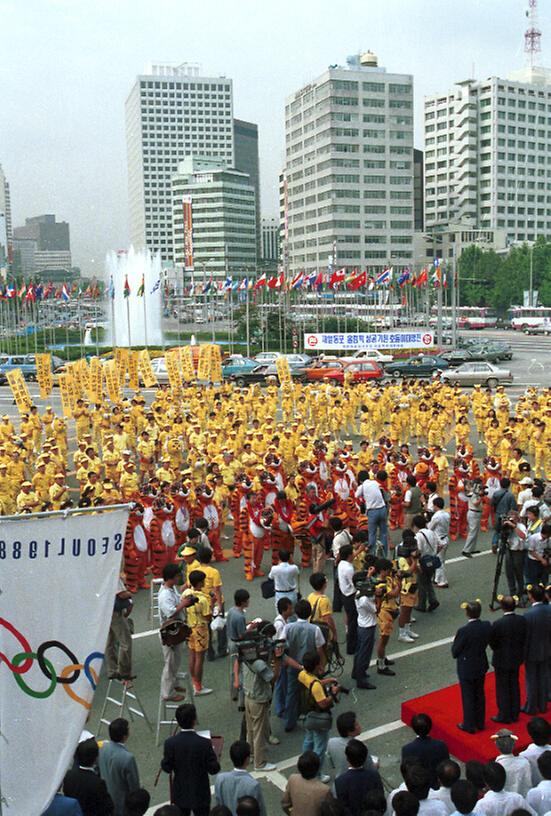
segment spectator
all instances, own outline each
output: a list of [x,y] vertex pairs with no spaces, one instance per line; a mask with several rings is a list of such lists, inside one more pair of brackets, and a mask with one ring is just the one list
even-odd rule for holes
[[42,816],[83,816],[83,812],[77,799],[75,798],[65,796],[60,792],[55,794],[54,798]]
[[337,576],[338,557],[341,547],[352,543],[352,535],[349,530],[340,517],[333,516],[329,520],[329,524],[334,533],[333,540],[331,545],[332,555],[334,560],[333,573],[333,611],[338,612],[342,611],[342,601]]
[[364,505],[368,520],[369,547],[370,553],[375,554],[377,535],[378,531],[380,535],[380,540],[385,553],[387,552],[387,544],[388,540],[387,523],[388,512],[382,487],[387,478],[387,473],[381,469],[376,476],[376,480],[369,478],[368,471],[361,471],[358,475],[359,486],[356,490],[355,495]]
[[270,665],[265,661],[259,658],[251,661],[243,660],[241,664],[247,738],[253,749],[255,764],[255,771],[272,771],[276,769],[275,765],[267,761],[267,750],[270,733],[270,712],[272,696],[272,684],[274,673]]
[[109,725],[109,734],[110,740],[104,743],[100,752],[98,764],[100,775],[105,782],[109,793],[114,803],[114,816],[124,816],[125,801],[128,794],[140,788],[139,775],[135,758],[125,745],[129,736],[129,721],[123,718],[116,718]]
[[420,812],[420,803],[416,796],[408,791],[400,791],[393,796],[392,806],[395,816],[417,816]]
[[520,690],[519,675],[520,667],[524,660],[527,625],[524,616],[515,614],[517,602],[513,596],[503,596],[500,602],[504,615],[494,622],[490,633],[489,644],[493,652],[492,661],[495,671],[496,700],[499,713],[491,718],[495,722],[509,723],[517,720],[520,712]]
[[543,717],[534,717],[529,722],[527,726],[527,731],[533,742],[518,756],[528,759],[531,765],[532,783],[532,787],[537,786],[542,780],[537,763],[538,756],[546,751],[551,750],[551,746],[550,742],[551,736],[551,726]]
[[342,603],[346,616],[346,646],[347,654],[352,655],[356,654],[357,644],[357,612],[355,600],[356,590],[353,582],[353,578],[355,570],[353,565],[354,551],[352,544],[341,547],[339,555],[339,561],[337,569],[337,575]]
[[486,784],[484,780],[484,764],[476,760],[470,760],[465,763],[465,773],[466,779],[474,785],[477,791],[477,795],[479,799],[486,793]]
[[105,652],[106,669],[109,679],[117,679],[129,684],[135,677],[132,668],[132,639],[133,625],[129,618],[133,606],[132,595],[120,577],[119,581]]
[[[201,548],[198,552],[198,557],[200,565],[200,570],[205,573],[205,582],[203,591],[210,599],[213,616],[218,617],[224,613],[224,602],[222,580],[219,570],[211,565],[213,554],[211,548]],[[209,641],[207,653],[207,659],[212,662],[218,657],[224,657],[228,654],[227,643],[227,634],[226,625],[215,632],[209,627]],[[217,652],[215,653],[213,642],[215,635],[217,638]]]
[[416,478],[413,474],[409,474],[406,479],[407,488],[404,494],[403,505],[405,511],[404,520],[404,528],[412,528],[412,523],[415,516],[421,514],[423,510],[423,495],[421,489],[418,487]]
[[360,689],[373,690],[377,687],[369,681],[368,673],[375,641],[377,626],[377,607],[374,597],[369,597],[365,594],[359,592],[359,597],[355,597],[357,625],[357,649],[355,653],[351,677],[356,681],[356,686]]
[[173,805],[164,805],[159,808],[154,812],[153,816],[182,816],[182,811],[177,806]]
[[126,795],[124,816],[144,816],[149,808],[151,798],[149,792],[142,788],[140,788]]
[[330,796],[327,786],[319,780],[320,762],[318,755],[312,751],[307,751],[300,756],[297,763],[298,774],[293,774],[289,777],[281,803],[284,811],[288,814],[292,813],[296,816],[321,816],[321,805]]
[[539,771],[542,777],[542,781],[535,787],[530,790],[526,797],[527,804],[540,816],[545,816],[551,809],[551,751],[545,751],[537,758],[537,763]]
[[518,793],[525,798],[528,791],[532,786],[531,779],[531,768],[529,760],[521,756],[516,757],[512,754],[518,737],[507,729],[500,729],[496,734],[491,737],[495,740],[496,749],[500,752],[495,761],[504,767],[506,771],[506,780],[505,791]]
[[454,813],[455,807],[451,799],[451,789],[454,783],[460,779],[461,773],[460,767],[457,762],[450,759],[446,759],[439,763],[436,769],[436,775],[440,786],[437,790],[432,789],[429,793],[429,799],[437,799],[445,805],[448,814]]
[[[334,678],[328,677],[320,679],[323,670],[320,655],[315,651],[305,653],[303,660],[303,669],[299,672],[298,681],[305,688],[307,711],[304,726],[305,733],[303,744],[303,752],[312,750],[320,757],[320,766],[323,765],[326,750],[332,721],[331,709],[335,699],[334,694],[326,694],[326,687],[331,687],[333,692],[338,691],[338,686]],[[329,776],[322,776],[322,781],[329,782]]]
[[495,762],[489,762],[484,766],[483,777],[488,789],[484,796],[477,804],[477,809],[484,816],[509,816],[517,808],[527,807],[524,798],[519,794],[505,791],[506,776],[506,772],[503,766]]
[[[318,650],[321,658],[322,651],[325,641],[324,637],[319,627],[309,622],[312,612],[312,608],[308,601],[302,599],[295,605],[295,610],[298,620],[288,624],[286,630],[287,652],[289,656],[299,664],[302,664],[305,653]],[[287,691],[284,714],[286,733],[294,730],[299,716],[300,690],[298,679],[298,670],[291,666],[284,667],[286,673]]]
[[237,589],[234,594],[234,606],[227,612],[226,621],[227,634],[232,654],[237,651],[236,642],[242,638],[246,631],[246,626],[245,611],[249,605],[250,599],[250,595],[248,591],[244,589]]
[[414,532],[420,557],[419,563],[420,567],[417,573],[418,591],[418,602],[417,611],[426,612],[432,612],[440,605],[436,597],[433,585],[436,569],[423,566],[423,557],[428,556],[437,556],[440,545],[440,540],[438,535],[434,530],[428,529],[424,515],[418,514],[413,517],[411,526]]
[[260,782],[252,777],[248,771],[251,755],[251,748],[248,742],[238,741],[232,744],[230,748],[230,758],[233,764],[233,771],[219,773],[216,778],[215,787],[215,796],[219,805],[226,805],[234,816],[236,812],[238,800],[245,796],[253,796],[259,804],[261,816],[265,816],[266,811]]
[[385,794],[378,789],[373,789],[366,794],[364,800],[364,814],[371,814],[371,816],[384,816],[387,810],[387,806]]
[[244,796],[239,799],[236,811],[236,816],[260,816],[260,808],[259,804],[255,798],[251,796]]
[[[176,586],[180,578],[180,570],[177,564],[171,563],[166,565],[163,570],[163,585],[159,591],[158,598],[159,617],[161,624],[172,618],[182,619],[182,611],[191,604],[191,598],[181,598]],[[183,688],[177,686],[177,675],[181,664],[183,653],[183,642],[171,646],[162,644],[162,649],[164,664],[161,680],[161,693],[164,700],[178,702],[184,699]]]
[[343,803],[350,816],[361,816],[364,808],[364,797],[370,790],[378,790],[384,794],[383,787],[379,773],[375,770],[364,768],[369,754],[367,748],[361,741],[352,738],[346,747],[345,752],[349,766],[347,771],[336,778],[335,783],[336,798]]
[[388,811],[392,814],[392,803],[394,795],[399,792],[407,790],[406,781],[405,781],[410,769],[418,765],[417,760],[413,758],[401,760],[400,767],[400,772],[403,781],[399,786],[391,791],[387,798]]
[[405,779],[407,790],[417,798],[419,802],[419,816],[447,816],[447,809],[444,803],[436,799],[429,799],[430,783],[431,776],[428,769],[418,764],[409,767]]
[[[284,640],[285,638],[287,624],[294,614],[294,604],[286,597],[282,597],[277,603],[278,614],[274,620],[275,633],[274,640]],[[285,707],[285,703],[287,695],[287,673],[285,667],[282,666],[277,677],[274,688],[274,713],[280,718],[284,716]]]
[[[346,747],[351,739],[358,737],[361,732],[361,726],[354,711],[349,711],[340,713],[336,720],[336,725],[339,736],[330,738],[327,747],[327,755],[331,765],[335,771],[335,778],[344,773],[348,768],[348,762],[345,752]],[[375,770],[377,765],[368,754],[365,767]]]
[[65,796],[75,798],[79,803],[84,816],[112,816],[114,812],[113,802],[108,792],[105,781],[98,776],[95,771],[99,750],[96,740],[92,738],[79,743],[76,750],[76,759],[78,767],[69,771],[64,777],[63,790]]
[[421,713],[413,716],[411,726],[417,738],[402,747],[401,755],[402,759],[414,757],[418,763],[429,771],[431,787],[436,789],[438,785],[436,770],[437,766],[443,761],[449,759],[449,751],[446,744],[429,736],[432,728],[432,720],[429,715]]
[[297,600],[297,595],[299,588],[299,567],[295,564],[290,563],[291,553],[287,550],[282,549],[278,551],[279,564],[272,566],[268,577],[273,579],[275,588],[275,605],[282,597],[288,597],[294,605]]
[[336,642],[338,638],[336,626],[333,616],[332,604],[328,596],[325,594],[327,589],[327,578],[324,573],[318,572],[311,575],[309,581],[311,586],[314,591],[310,593],[307,599],[312,608],[311,622],[317,624],[325,624],[328,628],[330,635],[330,640]]
[[207,816],[210,808],[210,790],[209,775],[216,775],[220,770],[220,766],[210,741],[196,734],[197,713],[194,704],[183,704],[176,709],[176,719],[181,731],[176,735],[165,740],[163,758],[160,765],[166,773],[173,773],[173,800],[182,812],[182,816],[190,816],[191,811],[197,816]]
[[[551,658],[551,608],[548,604],[544,604],[545,594],[543,587],[538,584],[532,585],[528,584],[528,598],[530,605],[524,616],[526,623],[525,663],[526,701],[522,709],[523,713],[532,714],[546,713],[548,696],[548,664]],[[542,532],[546,526],[551,530],[551,525],[543,525]]]
[[478,812],[475,808],[478,802],[478,791],[476,786],[470,781],[460,779],[453,784],[451,790],[451,799],[456,811],[451,816],[477,816]]

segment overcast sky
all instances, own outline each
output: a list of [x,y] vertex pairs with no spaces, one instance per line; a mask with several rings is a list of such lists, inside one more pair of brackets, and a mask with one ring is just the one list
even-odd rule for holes
[[[284,155],[283,127],[285,98],[334,63],[344,64],[347,55],[370,49],[378,53],[380,63],[390,71],[412,73],[415,78],[416,146],[422,147],[421,118],[423,96],[446,90],[453,82],[472,76],[506,75],[524,65],[523,38],[528,0],[283,0],[154,0],[0,0],[0,161],[11,185],[14,225],[22,224],[25,217],[50,211],[70,222],[74,260],[88,274],[102,265],[106,250],[126,247],[128,238],[124,102],[136,76],[151,61],[200,62],[204,74],[233,77],[235,116],[259,123],[263,215],[277,214],[277,177]],[[551,52],[551,0],[540,0],[540,26],[543,30],[543,56]]]

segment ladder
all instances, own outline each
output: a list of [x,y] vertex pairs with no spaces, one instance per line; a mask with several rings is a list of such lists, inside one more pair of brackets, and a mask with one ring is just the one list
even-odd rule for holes
[[[129,688],[125,683],[114,679],[110,679],[108,685],[106,695],[103,704],[98,725],[97,736],[99,738],[103,726],[109,726],[110,722],[117,717],[124,717],[126,712],[132,722],[136,716],[144,719],[150,731],[153,731],[152,724],[147,715],[139,697],[134,687]],[[115,694],[115,689],[112,689],[113,684],[119,684],[122,688],[122,695],[120,700],[111,695]],[[113,706],[117,711],[109,718],[105,717],[108,705]]]
[[[178,708],[181,703],[164,700],[160,691],[159,699],[156,734],[156,745],[160,745],[160,735],[161,727],[166,726],[174,726],[175,722],[174,711]],[[194,692],[190,676],[187,672],[178,672],[176,676],[178,685],[183,685],[186,690],[186,702],[192,702],[194,697]]]

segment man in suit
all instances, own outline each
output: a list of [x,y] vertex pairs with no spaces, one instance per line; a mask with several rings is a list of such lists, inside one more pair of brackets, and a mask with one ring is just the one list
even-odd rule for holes
[[515,615],[516,601],[512,596],[503,596],[500,601],[503,616],[493,623],[490,634],[489,643],[493,653],[492,658],[492,664],[495,670],[496,699],[498,711],[491,719],[496,722],[503,723],[509,723],[518,721],[520,709],[520,695],[519,670],[524,658],[527,625],[523,616]]
[[457,631],[452,647],[452,656],[457,660],[457,672],[461,689],[463,712],[463,722],[458,724],[459,729],[471,734],[484,729],[485,709],[485,697],[484,688],[485,676],[489,666],[486,651],[492,626],[490,622],[480,620],[481,605],[478,600],[461,605],[466,611],[468,622]]
[[195,706],[191,704],[183,704],[176,709],[176,720],[181,729],[178,734],[167,739],[164,744],[164,754],[160,765],[165,772],[174,774],[173,787],[173,801],[180,809],[183,816],[190,816],[191,812],[196,816],[208,816],[210,808],[210,790],[209,775],[216,775],[220,770],[220,765],[209,740],[196,734],[197,715]]
[[98,758],[99,750],[96,740],[92,738],[83,741],[77,747],[75,756],[77,767],[68,771],[64,779],[63,790],[65,796],[77,799],[79,803],[84,816],[114,816],[114,806],[104,781],[96,774],[95,767]]
[[82,816],[82,810],[79,803],[76,799],[64,796],[62,793],[57,793],[51,803],[41,816]]
[[348,816],[360,816],[364,811],[364,800],[369,791],[377,790],[384,794],[383,785],[378,771],[364,767],[368,756],[368,750],[364,743],[356,739],[351,739],[345,749],[345,753],[349,766],[347,771],[336,778],[334,785],[337,799],[342,803]]
[[230,747],[230,758],[234,767],[232,771],[217,774],[215,785],[215,795],[218,805],[226,805],[235,816],[238,800],[246,796],[253,796],[259,804],[261,816],[266,816],[266,810],[260,782],[252,777],[247,769],[251,759],[251,749],[249,743],[244,741],[236,741]]
[[129,736],[129,725],[128,720],[121,718],[116,718],[109,724],[109,733],[110,741],[104,742],[99,755],[99,767],[100,775],[105,782],[109,793],[113,801],[115,816],[125,816],[125,801],[128,794],[140,788],[139,775],[136,761],[133,755],[127,748],[125,744]]
[[408,760],[412,758],[429,771],[431,787],[436,790],[439,786],[436,769],[440,762],[449,759],[449,751],[445,742],[429,737],[432,726],[432,721],[429,715],[422,713],[413,716],[411,723],[411,727],[416,735],[416,739],[403,746],[401,752],[401,761]]
[[547,709],[548,693],[548,663],[551,656],[551,607],[544,605],[544,588],[538,584],[528,586],[528,599],[531,605],[524,615],[527,626],[525,646],[526,692],[526,701],[522,711],[528,714],[545,713]]

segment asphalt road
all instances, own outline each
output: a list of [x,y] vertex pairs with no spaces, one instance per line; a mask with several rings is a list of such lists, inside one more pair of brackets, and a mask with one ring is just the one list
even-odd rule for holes
[[[461,542],[452,543],[448,555],[449,589],[437,590],[441,607],[432,614],[417,614],[418,620],[414,627],[421,637],[413,644],[398,644],[396,630],[387,652],[396,660],[396,677],[378,677],[374,668],[371,681],[378,687],[375,691],[359,691],[342,698],[336,713],[353,708],[357,711],[370,751],[379,757],[382,775],[392,787],[399,783],[399,749],[410,737],[409,731],[400,723],[400,705],[402,701],[437,689],[456,681],[455,666],[450,654],[450,643],[456,630],[465,620],[459,604],[465,599],[480,597],[486,609],[490,599],[496,559],[489,552],[490,535],[483,534],[480,541],[482,553],[470,561],[460,556]],[[136,689],[151,720],[156,723],[162,662],[156,624],[150,619],[150,592],[140,591],[135,598],[134,670],[137,674]],[[223,769],[230,768],[228,746],[239,736],[241,715],[229,698],[229,668],[227,658],[206,664],[204,681],[215,693],[196,700],[201,728],[224,737]],[[507,340],[513,346],[514,359],[506,364],[513,372],[516,382],[506,390],[515,399],[528,385],[547,386],[550,380],[551,338],[529,337],[510,332],[486,331],[482,335]],[[281,793],[288,775],[293,771],[302,746],[302,732],[299,726],[292,734],[284,734],[282,722],[275,717],[271,719],[273,733],[280,738],[281,744],[270,748],[270,759],[278,763],[278,772],[267,775],[263,783],[269,814],[279,813]],[[162,774],[158,786],[154,787],[161,751],[142,719],[133,723],[128,748],[136,754],[143,786],[151,792],[153,805],[168,800],[167,776]],[[229,607],[234,590],[246,585],[253,595],[248,619],[258,616],[271,618],[274,614],[274,602],[262,599],[258,581],[245,585],[242,561],[231,558],[229,562],[221,565],[225,596]],[[90,722],[90,729],[97,733],[99,713],[107,689],[104,676],[96,692]],[[17,414],[8,387],[0,387],[0,413]],[[347,657],[342,678],[343,685],[353,687],[350,677],[351,660]],[[59,409],[58,389],[50,400],[37,402],[41,409],[47,404]],[[341,615],[337,615],[341,643],[344,639]],[[308,574],[302,576],[303,593],[308,587]],[[31,384],[30,393],[37,394],[37,385]],[[167,737],[171,730],[164,728],[163,736]]]

